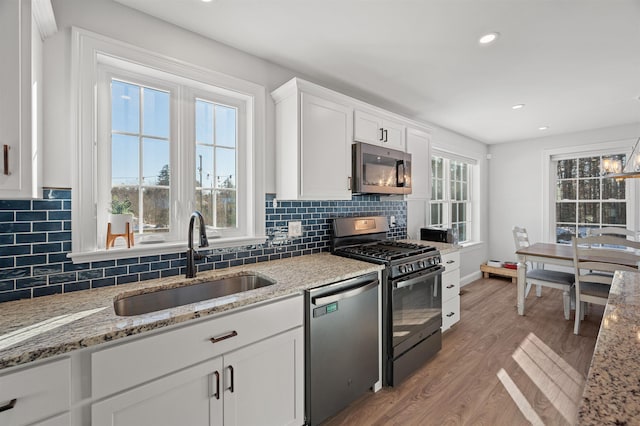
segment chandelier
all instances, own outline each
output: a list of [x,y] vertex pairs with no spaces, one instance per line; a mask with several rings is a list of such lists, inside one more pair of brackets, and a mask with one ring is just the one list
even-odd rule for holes
[[635,145],[630,156],[626,162],[626,164],[623,164],[621,159],[617,157],[603,157],[601,167],[603,177],[616,179],[618,181],[630,178],[640,178],[640,151],[638,150],[640,141],[640,136],[636,141]]

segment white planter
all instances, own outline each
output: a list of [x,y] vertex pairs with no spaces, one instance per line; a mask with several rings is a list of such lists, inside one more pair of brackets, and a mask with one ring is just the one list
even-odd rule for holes
[[133,230],[133,214],[109,214],[109,221],[111,224],[111,234],[126,234],[126,224],[129,223],[129,231],[132,232]]

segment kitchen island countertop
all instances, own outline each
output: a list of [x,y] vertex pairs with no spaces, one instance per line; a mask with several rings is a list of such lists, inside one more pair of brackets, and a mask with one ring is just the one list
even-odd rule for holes
[[[187,279],[181,276],[145,281],[123,285],[2,303],[0,307],[0,370],[69,352],[194,319],[217,314],[233,309],[300,293],[306,289],[320,286],[371,272],[382,270],[383,266],[336,256],[326,253],[316,254],[198,273],[196,278]],[[223,297],[140,315],[124,317],[115,315],[113,304],[115,298],[149,291],[156,287],[176,287],[245,273],[254,273],[276,281],[276,284]]]
[[640,345],[640,273],[617,271],[614,277],[598,336],[578,413],[578,425],[625,425],[638,424],[640,416]]

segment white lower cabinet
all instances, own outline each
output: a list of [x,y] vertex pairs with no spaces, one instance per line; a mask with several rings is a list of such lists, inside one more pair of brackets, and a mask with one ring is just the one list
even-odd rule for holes
[[157,334],[95,352],[91,355],[92,373],[92,389],[91,424],[95,426],[182,425],[196,426],[215,425],[302,425],[304,421],[304,360],[303,305],[301,296],[230,313],[219,318],[199,322],[193,325]]
[[442,263],[445,267],[442,277],[442,331],[445,331],[460,320],[460,266],[460,253],[456,251],[442,255]]
[[42,420],[67,412],[70,407],[71,372],[70,367],[71,361],[68,358],[24,369],[0,376],[0,425],[6,425],[17,426],[30,424],[53,425],[66,424],[59,420],[51,419],[46,421]]

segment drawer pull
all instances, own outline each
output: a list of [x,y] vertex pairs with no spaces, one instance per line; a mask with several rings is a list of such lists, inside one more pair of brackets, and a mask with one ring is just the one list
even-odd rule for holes
[[452,284],[445,287],[448,289],[450,289],[455,287],[456,286]]
[[230,385],[228,389],[229,389],[232,394],[234,391],[234,370],[233,366],[229,365],[228,368],[230,371]]
[[0,412],[6,411],[11,409],[15,407],[17,400],[16,398],[13,399],[5,405],[1,407],[0,408]]
[[453,260],[449,260],[445,263],[450,264],[455,263],[455,261]]
[[448,317],[451,317],[455,315],[455,313],[453,312],[451,312],[445,315]]
[[12,173],[9,172],[9,152],[10,146],[6,144],[4,144],[3,149],[3,166],[4,172],[3,170],[4,175],[8,176]]
[[235,330],[228,333],[227,334],[217,337],[213,337],[209,339],[212,342],[210,343],[215,343],[234,337],[238,335],[238,334]]

